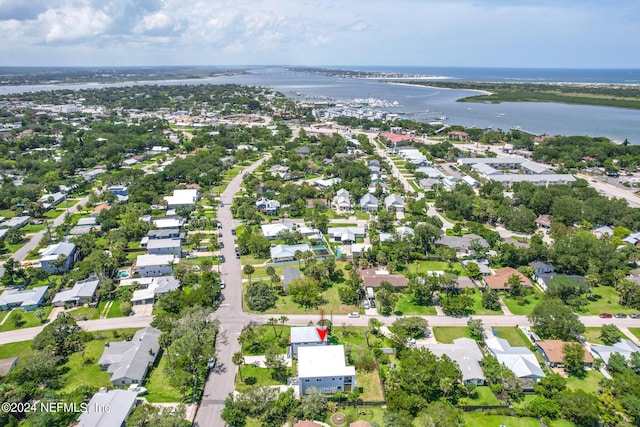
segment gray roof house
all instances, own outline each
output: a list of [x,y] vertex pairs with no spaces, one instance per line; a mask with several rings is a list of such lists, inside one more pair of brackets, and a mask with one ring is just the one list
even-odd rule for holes
[[136,405],[137,399],[137,392],[133,391],[120,389],[112,390],[100,389],[91,399],[87,405],[87,409],[81,413],[77,425],[79,427],[121,427],[125,425],[125,421],[131,413]]
[[299,269],[294,267],[289,267],[291,268],[286,268],[282,270],[283,283],[284,291],[286,292],[290,283],[295,280],[302,277],[302,275]]
[[93,276],[84,280],[76,282],[72,289],[59,292],[55,295],[52,301],[55,306],[63,306],[66,304],[71,304],[75,306],[84,304],[93,300],[96,291],[99,284],[98,277]]
[[289,358],[297,359],[298,352],[298,348],[304,346],[313,346],[328,345],[328,335],[324,336],[324,340],[321,340],[316,326],[305,326],[301,327],[291,327],[289,341],[289,346],[287,350],[287,354]]
[[146,246],[148,254],[155,255],[168,255],[170,254],[180,258],[182,254],[181,245],[181,241],[178,237],[173,239],[158,239],[148,240]]
[[42,302],[49,286],[42,286],[26,290],[10,289],[5,290],[0,296],[0,310],[6,310],[15,307],[20,307],[27,311],[31,311],[37,308]]
[[537,276],[539,276],[543,274],[553,273],[555,270],[554,266],[548,263],[541,261],[537,260],[539,261],[533,261],[528,264],[530,266],[534,268],[536,277]]
[[161,276],[159,277],[153,277],[150,282],[145,281],[142,285],[142,289],[138,289],[134,291],[131,300],[132,304],[150,304],[154,303],[157,296],[162,295],[180,288],[180,281],[172,276]]
[[378,209],[378,200],[373,194],[369,193],[366,193],[360,200],[360,207],[363,212],[368,212],[377,211]]
[[280,262],[291,261],[295,260],[295,253],[298,251],[304,252],[311,251],[311,246],[307,243],[301,243],[303,244],[291,245],[277,245],[270,248],[270,254],[273,262]]
[[462,236],[443,236],[434,242],[436,246],[446,246],[455,249],[458,256],[463,256],[471,254],[472,241],[477,241],[482,247],[486,248],[490,247],[486,240],[482,237],[478,235],[472,233]]
[[484,384],[486,378],[481,367],[483,356],[482,352],[474,340],[467,338],[458,338],[453,341],[453,344],[427,344],[423,346],[431,351],[431,352],[440,357],[446,355],[451,359],[457,363],[462,373],[462,380],[464,384],[473,383],[479,385]]
[[149,368],[155,361],[160,347],[159,342],[159,338],[161,331],[152,327],[147,327],[136,332],[131,341],[124,341],[108,343],[98,363],[102,369],[106,369],[111,375],[111,383],[116,386],[128,385],[134,383],[140,383],[145,377]]
[[[49,246],[41,253],[40,264],[43,270],[49,273],[58,273],[67,271],[72,267],[75,262],[76,244],[65,242],[61,242]],[[58,258],[62,255],[67,258],[62,265],[56,265]]]
[[365,227],[351,226],[349,227],[334,227],[328,228],[327,233],[330,239],[330,240],[345,243],[351,243],[356,241],[356,239],[366,237],[366,231]]
[[66,195],[61,192],[55,192],[57,193],[43,195],[39,200],[44,209],[48,210],[57,205],[66,199]]
[[527,378],[536,380],[546,376],[540,366],[534,353],[526,347],[512,347],[507,340],[496,337],[490,337],[485,340],[488,349],[497,359],[502,364],[503,364],[514,373],[517,378]]
[[17,217],[11,218],[5,221],[0,224],[0,227],[5,228],[21,228],[26,225],[29,221],[30,217],[28,216],[19,216]]
[[612,354],[617,353],[626,358],[624,359],[630,360],[632,353],[636,352],[640,352],[640,348],[628,339],[620,339],[618,342],[611,346],[599,345],[592,345],[591,350],[594,354],[601,358],[607,365]]
[[404,212],[404,200],[402,196],[395,194],[391,194],[384,198],[385,208],[389,211],[395,208],[395,212]]
[[333,200],[333,206],[336,211],[350,211],[352,208],[351,197],[348,191],[343,188],[337,191],[336,195]]

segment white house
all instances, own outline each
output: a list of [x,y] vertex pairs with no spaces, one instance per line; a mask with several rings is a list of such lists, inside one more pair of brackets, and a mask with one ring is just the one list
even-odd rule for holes
[[336,227],[328,228],[327,233],[330,239],[333,241],[345,243],[351,243],[356,242],[356,239],[360,238],[364,238],[366,235],[366,230],[364,226],[361,227],[357,226],[350,226],[348,227]]
[[170,209],[179,207],[184,206],[195,206],[199,198],[199,194],[197,189],[181,189],[177,190],[174,190],[172,196],[165,196],[164,198],[167,202],[167,208]]
[[173,255],[176,257],[182,257],[181,243],[181,239],[154,239],[152,240],[148,240],[146,246],[148,254],[153,255]]
[[341,182],[341,178],[331,178],[327,179],[317,179],[314,181],[314,185],[318,187],[320,189],[325,189],[330,187]]
[[[180,287],[180,281],[172,276],[162,276],[160,277],[153,277],[150,282],[145,282],[146,286],[141,283],[142,288],[134,291],[131,301],[134,305],[143,304],[150,304],[154,303],[157,296],[162,295],[177,289]],[[141,278],[142,280],[147,278]]]
[[640,348],[628,339],[621,339],[611,346],[599,345],[591,345],[591,351],[600,358],[607,364],[608,364],[611,355],[617,353],[621,355],[628,361],[631,359],[631,355],[636,352],[640,352]]
[[160,218],[152,220],[155,227],[159,229],[170,229],[181,228],[184,224],[184,220],[177,218]]
[[393,208],[397,212],[404,212],[404,200],[402,196],[395,194],[391,194],[384,198],[385,207],[387,211],[391,211]]
[[517,378],[529,378],[535,380],[546,377],[540,366],[534,353],[526,347],[512,347],[507,340],[496,337],[490,337],[485,340],[488,349],[497,359],[499,363],[503,364],[514,373]]
[[[40,265],[43,270],[49,273],[59,273],[68,271],[73,265],[75,263],[76,245],[72,243],[65,242],[62,242],[48,246],[41,254]],[[58,261],[62,255],[64,260],[59,266]]]
[[72,289],[59,292],[53,298],[52,303],[56,306],[62,306],[69,304],[76,306],[92,301],[100,281],[94,275],[84,280],[75,283]]
[[360,209],[364,212],[373,212],[378,210],[378,200],[373,194],[369,193],[366,193],[360,200]]
[[356,386],[356,375],[354,366],[346,366],[345,359],[344,347],[340,345],[331,346],[328,345],[324,346],[298,347],[298,362],[297,366],[299,387],[299,394],[304,395],[309,393],[309,389],[314,388],[325,394],[332,394],[338,392],[350,393]]
[[139,275],[143,277],[161,276],[170,275],[173,273],[173,265],[176,260],[173,255],[138,255],[135,266]]
[[464,384],[473,383],[477,385],[483,385],[486,378],[482,369],[482,360],[484,356],[477,344],[474,340],[467,338],[459,338],[454,340],[452,344],[427,344],[423,346],[428,349],[435,355],[440,357],[446,355],[452,360],[457,363],[462,373],[462,380]]
[[277,200],[275,200],[264,198],[262,198],[256,201],[256,208],[260,211],[268,215],[276,215],[281,205]]
[[86,410],[81,412],[77,425],[79,427],[87,427],[124,426],[126,420],[136,406],[137,400],[137,391],[117,389],[113,390],[108,390],[105,388],[95,393],[87,405]]
[[287,354],[289,358],[296,359],[298,358],[298,349],[301,347],[308,347],[313,346],[328,345],[328,335],[325,334],[324,339],[322,339],[315,326],[305,326],[303,327],[291,327],[289,342],[289,346],[287,350]]
[[295,253],[299,251],[301,252],[312,251],[311,246],[307,243],[301,243],[303,244],[291,245],[277,245],[270,248],[270,252],[273,262],[282,262],[291,261],[295,260]]
[[98,362],[99,366],[111,374],[111,383],[116,386],[128,385],[134,383],[140,383],[144,380],[149,369],[154,363],[160,348],[159,339],[161,331],[152,327],[147,327],[136,332],[130,341],[109,342],[106,345],[102,355]]
[[265,224],[261,226],[263,236],[269,240],[274,240],[280,232],[287,231],[293,231],[293,224],[289,222],[283,222],[281,223]]
[[21,228],[28,224],[30,217],[28,216],[21,216],[17,217],[14,217],[2,222],[0,225],[1,228],[8,228],[6,229],[15,228]]
[[14,307],[20,307],[27,311],[35,310],[43,301],[49,286],[42,286],[26,290],[10,289],[5,290],[0,296],[0,310],[7,310]]
[[57,193],[47,194],[43,195],[39,200],[39,201],[45,210],[51,209],[53,207],[57,205],[66,199],[66,195],[61,192],[55,192]]
[[333,200],[333,206],[336,211],[350,211],[352,208],[351,197],[348,191],[344,189],[341,189],[337,191],[336,195]]

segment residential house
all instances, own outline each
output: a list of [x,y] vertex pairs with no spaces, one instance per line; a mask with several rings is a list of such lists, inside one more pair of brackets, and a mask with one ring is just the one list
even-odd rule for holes
[[72,289],[59,292],[53,298],[52,302],[56,307],[68,305],[77,306],[92,302],[99,284],[99,280],[96,276],[92,276],[82,281],[77,281],[74,285]]
[[184,206],[195,206],[199,198],[198,190],[194,189],[179,189],[173,191],[173,196],[165,196],[164,199],[166,200],[168,209],[176,208]]
[[76,244],[65,242],[61,242],[56,244],[50,245],[41,252],[40,262],[41,268],[48,273],[59,273],[68,271],[74,264],[76,260]]
[[627,339],[621,339],[614,344],[610,346],[600,345],[591,345],[591,349],[592,353],[600,358],[607,364],[608,364],[611,355],[617,353],[624,357],[628,361],[630,361],[632,353],[640,352],[640,348],[631,341]]
[[159,277],[153,277],[150,283],[146,286],[142,285],[142,288],[134,291],[131,300],[134,305],[145,304],[153,304],[158,296],[179,289],[180,285],[180,281],[172,276],[163,276]]
[[123,202],[128,200],[128,188],[127,186],[119,185],[109,186],[108,191],[112,194],[113,194],[117,196],[119,201]]
[[314,388],[325,394],[333,394],[337,392],[350,393],[356,386],[356,375],[354,366],[346,366],[344,348],[342,345],[328,346],[299,347],[297,368],[298,374],[299,392],[300,396],[308,394],[310,389]]
[[186,236],[185,232],[180,232],[180,228],[167,228],[165,229],[149,230],[147,234],[148,240],[161,239],[178,239],[184,240]]
[[536,281],[544,291],[549,287],[550,283],[554,278],[559,279],[561,278],[579,282],[585,283],[586,279],[585,276],[577,275],[569,275],[561,274],[550,273],[546,274],[542,274],[536,277]]
[[101,368],[111,374],[110,382],[115,386],[119,386],[128,385],[134,383],[141,383],[145,378],[150,367],[154,364],[160,348],[159,339],[161,331],[152,327],[147,327],[136,332],[130,341],[108,342],[98,363]]
[[289,339],[289,345],[287,349],[287,357],[294,359],[298,359],[298,349],[302,347],[320,346],[324,346],[328,345],[328,334],[324,335],[323,340],[320,335],[316,326],[305,326],[301,327],[291,327]]
[[[559,340],[547,340],[545,341],[538,341],[535,343],[539,352],[545,361],[547,366],[553,367],[564,367],[565,354],[563,349],[565,344],[573,344]],[[594,361],[593,357],[587,348],[583,346],[584,354],[583,363],[585,367],[592,367]]]
[[380,287],[382,282],[387,282],[396,288],[407,288],[409,281],[405,276],[398,274],[391,274],[386,270],[364,269],[359,271],[359,274],[363,281],[363,285],[365,288],[370,287]]
[[313,184],[321,190],[332,187],[333,185],[341,183],[341,179],[336,177],[337,178],[321,179],[316,179]]
[[446,135],[447,139],[450,140],[456,141],[469,142],[470,138],[469,134],[467,132],[461,131],[449,131]]
[[352,244],[351,247],[351,251],[352,255],[360,255],[372,249],[372,245],[370,244]]
[[545,375],[538,362],[534,353],[526,347],[512,347],[507,340],[496,337],[490,337],[485,340],[487,349],[500,363],[504,365],[514,373],[517,378],[524,379],[531,379],[535,381],[546,376]]
[[171,275],[173,272],[173,265],[176,261],[173,255],[150,255],[139,255],[136,260],[134,267],[134,270],[142,277],[150,277]]
[[480,260],[474,259],[472,260],[466,260],[462,261],[463,266],[467,267],[469,263],[474,263],[478,265],[480,272],[481,276],[487,276],[491,274],[491,270],[488,265],[487,261],[483,260]]
[[120,389],[110,390],[104,388],[93,395],[87,406],[86,410],[81,412],[77,423],[77,427],[124,427],[126,419],[133,411],[137,403],[137,392],[129,390],[124,390]]
[[268,170],[272,175],[277,176],[285,180],[287,180],[291,179],[291,175],[288,166],[276,165],[274,165]]
[[95,226],[97,225],[97,221],[95,217],[89,217],[85,218],[80,218],[77,223],[77,226]]
[[500,290],[506,290],[510,289],[510,285],[508,283],[509,279],[514,275],[518,276],[522,287],[529,288],[533,286],[530,280],[525,276],[517,270],[511,267],[506,267],[499,269],[495,270],[495,275],[484,276],[483,280],[488,287],[493,290],[499,291]]
[[530,266],[534,268],[536,277],[546,274],[553,273],[555,270],[554,266],[548,263],[539,260],[537,261],[533,261],[528,264]]
[[25,290],[9,289],[5,290],[0,296],[0,310],[4,311],[16,307],[20,307],[27,311],[32,311],[41,305],[43,301],[48,288],[48,285]]
[[110,210],[112,208],[108,203],[104,203],[97,206],[92,210],[91,215],[91,216],[95,218],[99,217],[102,212],[106,210]]
[[599,238],[603,238],[604,236],[611,237],[613,236],[613,232],[614,232],[613,228],[609,226],[600,226],[591,230],[591,232],[595,237]]
[[28,216],[17,216],[19,217],[14,217],[0,223],[0,228],[4,228],[8,229],[15,228],[21,228],[28,224],[30,217]]
[[341,242],[345,244],[355,243],[357,239],[366,237],[366,229],[363,225],[362,227],[356,226],[350,226],[348,227],[334,227],[328,228],[327,233],[330,240],[337,242]]
[[307,146],[300,146],[296,151],[297,155],[298,155],[302,157],[308,157],[311,153],[311,151],[309,147]]
[[182,256],[181,243],[182,243],[180,239],[172,238],[174,239],[157,239],[149,240],[146,245],[147,250],[148,254],[153,255],[172,255],[178,258]]
[[474,242],[484,248],[489,248],[489,245],[485,239],[478,235],[472,233],[461,236],[443,236],[434,242],[436,246],[446,246],[455,250],[457,257],[461,258],[469,255],[473,255],[474,250],[473,249]]
[[262,232],[263,236],[269,240],[275,240],[280,232],[289,232],[293,231],[293,223],[289,222],[277,222],[279,223],[267,224],[261,225]]
[[293,267],[283,269],[282,273],[283,287],[285,293],[287,292],[289,284],[295,280],[302,277],[302,275],[299,269],[294,267]]
[[279,209],[281,205],[277,200],[273,200],[265,198],[262,198],[256,201],[256,208],[260,211],[268,215],[277,215]]
[[427,344],[423,346],[439,357],[446,355],[452,360],[457,363],[462,373],[462,380],[465,385],[471,383],[478,385],[483,385],[486,378],[482,369],[482,364],[483,354],[475,341],[468,338],[459,338],[454,340],[452,344]]
[[535,222],[538,227],[549,230],[551,229],[551,218],[549,215],[541,214],[543,215],[539,215]]
[[169,229],[182,228],[184,225],[184,220],[179,217],[162,217],[158,218],[154,218],[152,221],[154,225],[157,229]]
[[370,183],[369,187],[368,188],[368,192],[374,194],[379,190],[377,189],[381,189],[382,193],[388,193],[388,186],[383,182],[380,182],[376,183]]
[[369,193],[366,193],[360,200],[360,207],[361,211],[366,212],[373,212],[378,210],[378,200],[373,194]]
[[404,212],[404,200],[402,196],[395,194],[391,194],[386,196],[384,200],[385,207],[388,212],[395,210],[395,212]]
[[46,194],[39,198],[39,202],[46,211],[56,206],[66,199],[66,194],[59,192],[50,194]]
[[640,244],[640,232],[634,232],[622,239],[622,241],[633,245],[635,246],[639,246]]
[[333,200],[333,206],[336,211],[342,212],[347,211],[351,211],[352,208],[351,197],[347,190],[341,189],[337,191],[336,195]]
[[299,251],[302,252],[312,251],[311,246],[307,243],[301,243],[303,244],[289,245],[277,245],[270,248],[271,258],[273,262],[278,262],[295,261],[295,253]]

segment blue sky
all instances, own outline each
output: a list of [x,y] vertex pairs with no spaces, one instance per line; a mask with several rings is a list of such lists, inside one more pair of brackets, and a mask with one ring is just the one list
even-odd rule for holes
[[222,65],[264,64],[317,65],[388,65],[613,68],[640,68],[640,0],[263,0],[0,0],[0,65],[98,66],[103,65]]

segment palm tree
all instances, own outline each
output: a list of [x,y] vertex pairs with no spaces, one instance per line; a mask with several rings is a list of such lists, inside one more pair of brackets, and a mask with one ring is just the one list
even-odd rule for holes
[[234,353],[232,357],[232,361],[234,365],[238,366],[238,372],[240,379],[240,381],[243,381],[241,373],[241,368],[243,364],[244,366],[244,357],[242,353],[243,352],[237,351],[239,352]]
[[281,317],[280,315],[279,321],[281,322],[282,326],[281,334],[278,336],[282,336],[281,335],[284,330],[285,324],[289,319],[287,316],[282,315]]
[[248,276],[249,281],[249,285],[251,285],[251,275],[255,272],[255,268],[250,264],[246,264],[243,268],[243,273]]
[[299,270],[301,267],[301,262],[300,262],[303,258],[303,252],[299,250],[296,250],[294,254],[294,259],[299,261]]
[[274,336],[278,337],[277,332],[275,327],[276,323],[277,325],[278,319],[274,318],[269,318],[267,324],[268,325],[272,326],[272,327],[274,331]]

